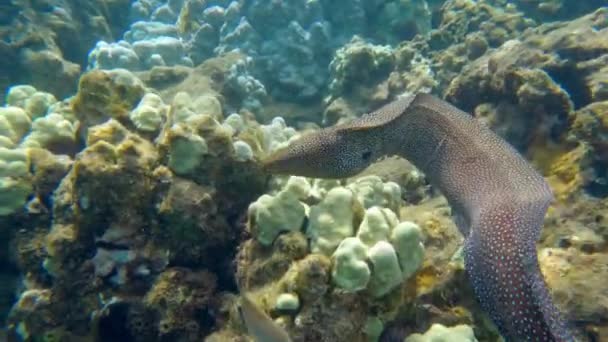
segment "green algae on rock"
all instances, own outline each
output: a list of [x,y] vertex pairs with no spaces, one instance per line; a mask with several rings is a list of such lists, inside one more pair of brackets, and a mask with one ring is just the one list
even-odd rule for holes
[[97,40],[114,38],[126,27],[128,18],[126,7],[130,3],[126,0],[117,0],[99,1],[95,0],[77,1],[18,1],[2,4],[2,12],[0,22],[2,39],[0,50],[4,58],[0,65],[0,71],[4,76],[0,82],[0,102],[4,94],[4,88],[13,84],[26,83],[51,92],[58,97],[65,97],[75,91],[80,73],[85,67],[86,55]]
[[129,114],[141,100],[145,93],[144,85],[137,77],[127,70],[121,69],[107,71],[93,70],[83,75],[80,79],[76,96],[72,99],[72,105],[77,118],[81,121],[81,130],[102,123],[110,118],[117,120],[123,124],[127,123],[127,119]]
[[[311,181],[301,177],[291,177],[285,182],[281,182],[274,195],[264,195],[250,206],[248,227],[253,239],[244,242],[239,253],[237,274],[241,287],[260,290],[251,292],[252,297],[268,298],[274,304],[288,292],[298,296],[299,302],[297,311],[276,310],[277,316],[286,321],[287,330],[293,338],[298,336],[311,338],[322,331],[325,336],[331,336],[333,329],[320,327],[308,331],[311,326],[320,324],[320,320],[313,313],[321,309],[325,315],[333,317],[348,308],[332,302],[329,297],[344,303],[356,300],[358,309],[341,318],[338,324],[347,335],[364,329],[367,316],[373,306],[384,320],[390,320],[396,307],[401,303],[399,288],[405,285],[422,263],[423,248],[422,233],[416,224],[407,221],[400,223],[396,213],[401,206],[400,189],[397,184],[383,182],[379,177],[369,176],[355,180],[344,187],[337,183]],[[299,322],[304,319],[308,322],[303,327]],[[272,314],[275,308],[267,307]],[[304,242],[309,239],[309,246]],[[391,304],[384,302],[392,300]]]
[[[199,294],[180,299],[170,308],[154,294],[166,279],[174,278],[185,287],[192,278],[194,289],[209,280],[227,276],[231,254],[216,252],[234,250],[238,236],[237,220],[250,201],[261,194],[267,178],[255,164],[266,136],[258,125],[249,121],[237,130],[224,123],[221,104],[213,95],[203,95],[185,110],[165,104],[128,71],[93,71],[84,76],[79,93],[72,99],[41,107],[33,123],[26,104],[36,91],[30,87],[16,88],[10,100],[18,106],[3,108],[8,114],[2,116],[4,149],[22,159],[10,158],[2,172],[11,170],[11,184],[24,179],[27,197],[11,196],[9,221],[32,193],[36,195],[27,208],[29,215],[36,213],[41,216],[36,230],[25,230],[16,239],[19,263],[28,271],[28,282],[24,291],[43,291],[50,293],[50,300],[34,312],[15,308],[9,320],[9,327],[23,336],[41,338],[67,326],[78,327],[60,336],[84,339],[102,333],[97,329],[125,311],[128,317],[120,323],[129,335],[153,338],[166,335],[194,337],[208,335],[210,326],[197,314],[214,308],[215,285],[203,286],[209,298],[197,305]],[[171,168],[166,136],[181,123],[186,130],[191,123],[196,128],[190,131],[205,140],[209,148],[203,160],[194,161],[189,171],[176,175]],[[249,158],[242,158],[235,151],[236,141],[257,146]],[[75,308],[90,314],[95,320],[84,322],[63,314]],[[192,266],[206,271],[165,270],[170,262],[173,267]],[[70,155],[54,155],[60,145],[70,145]],[[60,318],[51,323],[42,318],[51,314]],[[81,143],[77,142],[76,128],[79,124]],[[76,294],[76,299],[66,300],[67,294]],[[155,327],[142,333],[142,325]],[[183,115],[175,122],[180,110]],[[19,176],[14,172],[25,169]]]

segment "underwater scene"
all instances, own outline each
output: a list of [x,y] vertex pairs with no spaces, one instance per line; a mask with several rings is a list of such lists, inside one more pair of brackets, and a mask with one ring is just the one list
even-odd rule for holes
[[608,0],[0,0],[0,342],[442,342],[555,341],[608,342]]

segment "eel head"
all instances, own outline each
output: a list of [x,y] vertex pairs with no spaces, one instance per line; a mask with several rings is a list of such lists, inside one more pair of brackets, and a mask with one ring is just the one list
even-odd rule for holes
[[262,161],[263,168],[269,173],[294,175],[319,178],[343,178],[353,176],[360,172],[382,155],[372,129],[357,129],[351,125],[326,128],[306,134],[294,141],[286,147],[275,152]]

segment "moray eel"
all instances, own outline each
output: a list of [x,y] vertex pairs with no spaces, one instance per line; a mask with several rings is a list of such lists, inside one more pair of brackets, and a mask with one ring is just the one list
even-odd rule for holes
[[539,268],[535,243],[539,238],[545,213],[553,197],[551,189],[540,174],[510,145],[470,115],[431,95],[418,94],[394,102],[349,123],[323,129],[307,134],[261,161],[267,172],[323,178],[342,178],[355,175],[383,156],[398,155],[410,161],[427,176],[430,183],[441,191],[448,201],[457,226],[465,238],[465,267],[480,305],[489,315],[507,341],[570,341],[574,340],[553,303]]

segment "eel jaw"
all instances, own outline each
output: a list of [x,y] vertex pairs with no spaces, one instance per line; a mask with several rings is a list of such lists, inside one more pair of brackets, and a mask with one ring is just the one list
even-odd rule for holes
[[301,156],[290,153],[289,148],[284,150],[279,150],[261,161],[262,170],[270,174],[281,175],[286,175],[301,176],[315,178],[326,178],[327,176],[322,167],[319,167],[317,162],[313,159],[311,160],[305,156]]
[[300,176],[322,178],[327,178],[330,174],[332,169],[331,165],[339,159],[339,154],[333,151],[336,150],[334,137],[330,135],[322,135],[327,130],[320,130],[302,136],[289,144],[289,145],[274,152],[261,161],[261,166],[264,171],[273,174],[291,175]]

